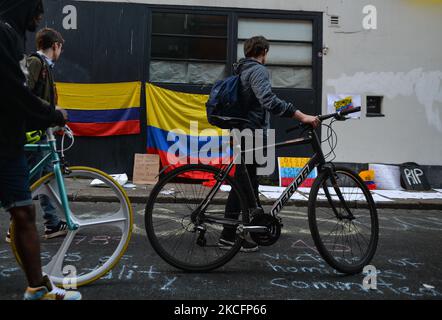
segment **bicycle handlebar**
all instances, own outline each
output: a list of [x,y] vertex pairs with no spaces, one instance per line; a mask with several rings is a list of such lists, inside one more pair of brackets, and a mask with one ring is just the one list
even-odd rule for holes
[[[350,114],[356,113],[361,111],[361,107],[358,107],[346,110],[332,114],[326,115],[322,115],[318,116],[319,120],[322,122],[329,119],[334,118],[337,120],[346,120],[345,116],[349,115]],[[301,124],[287,130],[286,129],[286,133],[290,133],[297,130],[301,128],[311,128],[311,126],[310,125],[301,123]]]
[[319,119],[321,122],[327,120],[331,118],[335,118],[338,120],[346,120],[342,117],[344,117],[350,114],[356,113],[361,111],[361,107],[357,107],[355,108],[354,108],[346,110],[332,114],[323,116],[319,116]]

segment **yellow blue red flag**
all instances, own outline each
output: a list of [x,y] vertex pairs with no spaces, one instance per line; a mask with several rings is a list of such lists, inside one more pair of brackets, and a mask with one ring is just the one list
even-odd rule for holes
[[[208,123],[205,105],[208,99],[208,95],[193,94],[171,91],[148,83],[146,87],[147,118],[148,122],[147,127],[147,152],[153,154],[159,154],[163,166],[170,166],[169,170],[185,164],[194,163],[204,163],[217,166],[221,165],[230,159],[231,153],[230,149],[227,145],[229,141],[228,132],[214,127]],[[217,145],[216,152],[203,152],[208,144]]]
[[106,136],[140,134],[140,128],[141,82],[128,82],[126,83],[90,84],[64,83],[57,83],[58,101],[59,105],[68,111],[69,119],[68,124],[76,136],[94,136],[101,137]]

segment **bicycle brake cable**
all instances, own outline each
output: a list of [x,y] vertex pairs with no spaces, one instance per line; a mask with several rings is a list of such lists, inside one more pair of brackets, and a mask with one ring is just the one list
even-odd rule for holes
[[[65,155],[64,153],[72,148],[73,145],[75,140],[74,135],[71,129],[67,126],[66,125],[63,129],[63,133],[61,141],[61,149],[56,151],[61,153],[61,157],[63,160]],[[71,144],[66,148],[64,147],[65,141],[65,137],[68,136],[71,140]]]
[[336,158],[335,148],[336,150],[338,137],[335,131],[332,126],[337,121],[335,120],[336,119],[332,120],[330,124],[323,124],[323,126],[327,127],[327,138],[321,143],[327,142],[329,146],[330,150],[324,157],[326,159],[332,156],[332,159],[328,162],[334,161]]

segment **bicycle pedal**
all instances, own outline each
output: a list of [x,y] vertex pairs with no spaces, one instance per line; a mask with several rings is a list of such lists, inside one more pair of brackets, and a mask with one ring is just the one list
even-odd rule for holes
[[253,217],[258,215],[265,214],[264,209],[260,207],[258,208],[250,209],[250,216]]
[[252,233],[268,233],[268,228],[264,226],[244,226],[243,230]]

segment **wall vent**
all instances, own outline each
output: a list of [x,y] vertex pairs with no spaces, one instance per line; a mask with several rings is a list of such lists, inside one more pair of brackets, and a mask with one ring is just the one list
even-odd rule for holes
[[333,16],[330,16],[330,22],[329,20],[330,24],[329,22],[330,27],[340,27],[340,17],[335,15],[331,15]]

